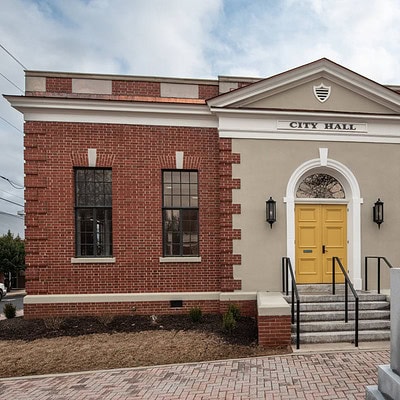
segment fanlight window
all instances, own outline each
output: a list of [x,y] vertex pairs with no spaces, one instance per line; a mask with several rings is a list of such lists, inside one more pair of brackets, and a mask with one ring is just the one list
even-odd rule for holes
[[317,173],[308,176],[302,181],[298,187],[296,194],[296,198],[318,198],[345,199],[345,193],[342,185],[333,177],[327,174]]

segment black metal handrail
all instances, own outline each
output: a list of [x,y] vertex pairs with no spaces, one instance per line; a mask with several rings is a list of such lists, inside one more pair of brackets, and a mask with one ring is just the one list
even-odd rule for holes
[[[300,347],[300,298],[298,292],[292,265],[289,257],[282,257],[282,271],[283,291],[288,297],[289,293],[289,272],[291,276],[291,322],[293,325],[296,319],[296,347],[298,350]],[[296,317],[295,319],[295,309],[294,305],[295,299],[296,297]]]
[[351,282],[349,277],[339,258],[334,256],[332,259],[332,292],[335,296],[335,272],[336,268],[335,267],[337,262],[344,276],[345,280],[345,323],[349,322],[348,321],[348,288],[349,286],[355,299],[355,313],[354,317],[355,321],[355,346],[358,347],[358,339],[359,305],[359,297]]
[[385,258],[387,257],[379,256],[366,256],[365,259],[365,291],[369,290],[368,289],[368,259],[377,259],[377,286],[378,294],[380,294],[381,273],[381,260],[383,260],[389,268],[394,268],[390,262]]

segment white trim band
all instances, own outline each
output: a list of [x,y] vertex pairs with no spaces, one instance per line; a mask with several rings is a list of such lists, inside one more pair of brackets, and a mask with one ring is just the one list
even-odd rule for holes
[[200,263],[201,261],[201,257],[160,257],[159,260],[160,263]]
[[177,300],[196,301],[208,300],[225,301],[256,300],[257,295],[256,292],[234,292],[230,293],[212,292],[171,292],[169,293],[139,293],[93,294],[68,294],[46,295],[27,295],[24,299],[24,304],[56,304],[65,303],[69,304],[84,303],[104,303],[127,302],[153,302]]
[[87,264],[91,263],[92,264],[114,263],[116,262],[116,258],[114,257],[110,257],[94,258],[96,257],[90,258],[73,258],[75,257],[71,258],[71,262],[72,264],[76,264],[80,263]]

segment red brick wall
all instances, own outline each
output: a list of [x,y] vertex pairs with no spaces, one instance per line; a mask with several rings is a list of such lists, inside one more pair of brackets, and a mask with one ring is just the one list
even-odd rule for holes
[[51,78],[47,77],[46,80],[46,92],[55,93],[72,93],[72,79],[70,78]]
[[47,304],[28,304],[24,305],[24,316],[28,319],[49,317],[50,316],[82,316],[86,315],[90,316],[101,315],[166,315],[183,314],[187,315],[192,307],[200,307],[204,314],[219,314],[219,301],[199,301],[183,301],[183,307],[171,307],[170,301],[150,302],[129,302],[95,303],[79,303],[73,304],[69,303]]
[[222,274],[221,290],[227,292],[241,289],[241,281],[233,280],[233,265],[241,265],[241,255],[237,254],[233,254],[233,239],[240,239],[241,235],[241,231],[237,229],[233,229],[233,221],[232,223],[233,214],[240,214],[241,210],[239,204],[232,204],[232,188],[240,188],[240,179],[232,179],[232,164],[236,163],[240,163],[240,154],[236,154],[232,153],[232,143],[231,139],[220,139],[219,144],[220,166],[219,164],[220,176],[220,209],[221,243],[221,276]]
[[[25,126],[26,192],[26,246],[27,256],[26,289],[29,294],[53,294],[113,292],[122,293],[188,291],[221,291],[221,279],[232,279],[231,269],[221,268],[220,244],[219,157],[218,134],[216,129],[98,124],[27,122]],[[71,257],[75,256],[74,195],[74,181],[73,166],[87,166],[87,148],[97,148],[98,166],[113,167],[113,239],[115,264],[71,264]],[[175,151],[183,151],[185,155],[185,168],[197,166],[199,171],[200,193],[200,239],[201,263],[159,263],[159,258],[162,254],[161,185],[161,169],[174,167]]]
[[219,94],[219,86],[217,85],[199,85],[199,98],[202,99],[207,99],[205,100],[218,96]]
[[112,95],[123,95],[159,97],[160,95],[160,82],[132,81],[114,80],[112,82]]
[[258,330],[258,345],[266,347],[282,347],[291,345],[291,316],[257,316]]

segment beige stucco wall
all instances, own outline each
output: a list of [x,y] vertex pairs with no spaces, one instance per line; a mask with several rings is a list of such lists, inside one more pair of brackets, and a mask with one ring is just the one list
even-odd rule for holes
[[[286,255],[286,205],[283,200],[286,194],[286,186],[295,169],[308,160],[319,158],[319,148],[328,148],[328,158],[338,161],[348,167],[357,179],[363,200],[361,207],[361,255],[385,255],[395,266],[400,264],[400,144],[394,144],[296,141],[233,139],[233,152],[241,154],[241,163],[233,166],[233,178],[241,178],[241,188],[233,191],[233,202],[241,204],[241,215],[234,215],[234,228],[241,228],[242,238],[234,241],[234,252],[242,255],[242,266],[235,266],[235,278],[242,280],[242,289],[246,291],[261,290],[281,290],[281,257]],[[272,228],[265,221],[265,202],[271,195],[277,202],[277,221]],[[372,220],[372,206],[379,196],[384,203],[385,211],[385,220],[380,229]],[[370,288],[375,287],[375,272],[369,275]],[[388,287],[388,279],[383,278],[383,286]],[[364,272],[362,268],[362,276],[364,280]]]
[[[274,93],[270,96],[247,105],[246,107],[256,108],[298,109],[314,111],[318,110],[323,111],[332,111],[336,112],[341,111],[345,112],[366,113],[385,113],[394,114],[395,112],[373,100],[366,98],[367,94],[361,95],[343,86],[322,77],[294,87],[290,87],[290,90],[283,91],[279,93]],[[313,86],[318,86],[322,83],[331,87],[331,93],[329,99],[325,102],[320,102],[315,96],[313,92]]]

